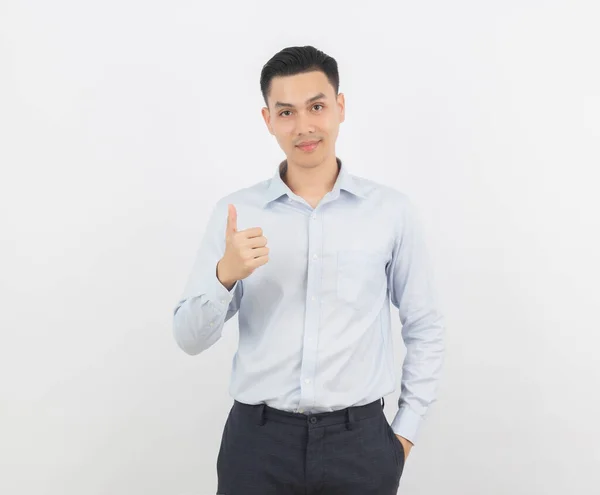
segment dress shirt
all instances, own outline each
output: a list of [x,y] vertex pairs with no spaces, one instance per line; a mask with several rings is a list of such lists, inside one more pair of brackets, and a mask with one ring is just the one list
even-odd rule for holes
[[[238,313],[239,341],[232,363],[229,393],[232,398],[247,404],[263,403],[282,410],[307,414],[331,411],[369,403],[395,391],[397,386],[390,317],[390,302],[398,310],[406,353],[402,368],[401,390],[397,411],[391,425],[394,432],[414,443],[423,419],[436,397],[444,357],[445,335],[444,318],[438,304],[424,238],[414,204],[406,194],[389,186],[351,174],[338,157],[338,175],[332,190],[326,194],[315,208],[291,190],[282,179],[288,162],[281,162],[272,178],[239,190],[219,199],[213,208],[182,296],[174,307],[173,336],[178,346],[189,355],[198,355],[221,339],[225,322]],[[238,215],[238,231],[260,226],[270,249],[268,262],[227,290],[216,277],[216,266],[225,251],[225,234],[229,203],[235,204]]]

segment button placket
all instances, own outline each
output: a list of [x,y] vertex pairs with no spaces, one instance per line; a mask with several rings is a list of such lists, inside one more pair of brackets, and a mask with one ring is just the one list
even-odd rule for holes
[[301,375],[301,397],[299,403],[299,408],[307,408],[315,401],[315,394],[314,375],[316,367],[316,344],[318,339],[319,313],[320,305],[318,295],[320,291],[321,271],[322,267],[319,262],[321,258],[322,234],[322,227],[318,221],[317,212],[313,211],[309,213],[310,217],[308,225],[308,275],[306,299],[306,315],[304,329],[305,337],[302,358]]

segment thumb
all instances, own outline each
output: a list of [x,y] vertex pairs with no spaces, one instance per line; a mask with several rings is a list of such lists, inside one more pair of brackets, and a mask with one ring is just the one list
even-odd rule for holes
[[235,207],[233,204],[229,204],[228,207],[227,225],[226,232],[228,234],[232,234],[237,232],[237,212]]

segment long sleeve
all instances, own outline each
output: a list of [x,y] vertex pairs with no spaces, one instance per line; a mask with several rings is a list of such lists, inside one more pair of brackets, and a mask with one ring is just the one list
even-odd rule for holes
[[429,408],[437,400],[437,392],[444,359],[445,335],[445,325],[443,316],[438,305],[428,253],[416,208],[409,197],[404,196],[402,212],[399,216],[398,227],[392,260],[388,273],[388,283],[391,303],[398,309],[402,327],[402,337],[406,347],[406,354],[402,369],[401,393],[398,404],[399,409],[391,425],[395,433],[414,443],[420,425]]
[[222,258],[225,248],[225,233],[227,214],[227,204],[221,200],[214,207],[197,251],[194,263],[183,293],[174,310],[173,321],[173,336],[179,347],[189,355],[196,355],[209,348],[221,338],[224,324],[238,312],[243,292],[242,281],[237,281],[230,291],[218,280],[216,272],[217,263]]

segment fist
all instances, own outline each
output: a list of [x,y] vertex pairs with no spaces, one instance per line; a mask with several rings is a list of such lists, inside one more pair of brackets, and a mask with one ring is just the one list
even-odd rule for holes
[[226,231],[226,242],[225,253],[217,265],[217,276],[223,285],[230,289],[237,280],[241,280],[247,277],[251,274],[259,267],[267,263],[269,259],[268,254],[270,249],[266,246],[267,242],[260,227],[251,228],[237,232],[237,212],[234,205],[229,204]]

